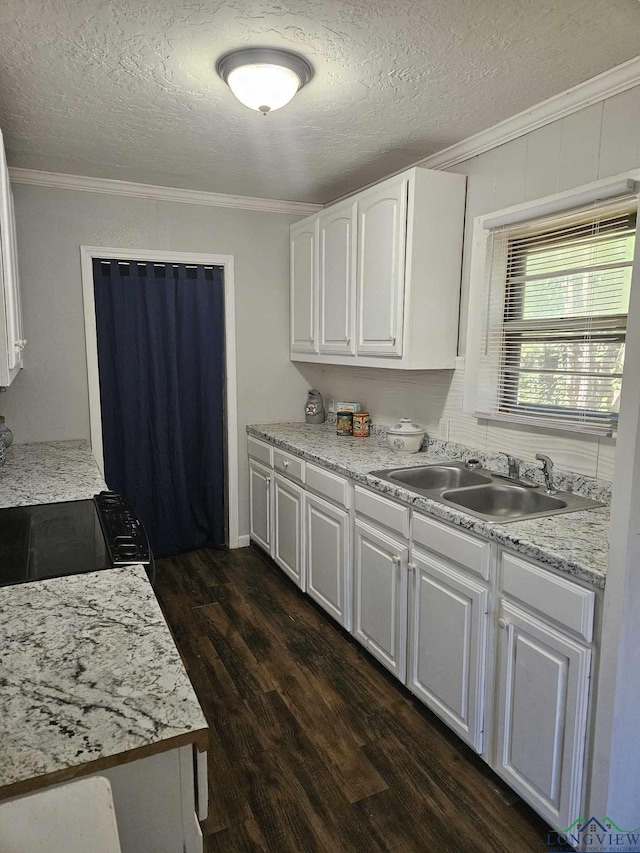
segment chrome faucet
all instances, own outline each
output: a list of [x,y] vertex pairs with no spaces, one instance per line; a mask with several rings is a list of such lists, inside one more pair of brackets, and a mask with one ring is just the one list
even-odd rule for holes
[[508,469],[508,476],[513,479],[518,480],[519,478],[519,463],[514,457],[510,455],[505,453],[507,459]]
[[546,489],[546,493],[550,495],[556,494],[556,489],[553,480],[553,462],[547,455],[537,453],[535,458],[542,463],[542,468]]

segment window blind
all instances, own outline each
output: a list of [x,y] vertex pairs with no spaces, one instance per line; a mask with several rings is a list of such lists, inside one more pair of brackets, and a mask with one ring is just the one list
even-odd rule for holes
[[617,200],[509,226],[493,229],[488,235],[476,416],[576,431],[611,435],[617,426],[635,235],[637,196]]

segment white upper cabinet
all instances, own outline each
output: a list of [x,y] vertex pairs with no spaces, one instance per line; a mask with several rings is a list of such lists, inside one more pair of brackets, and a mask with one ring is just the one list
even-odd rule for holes
[[415,168],[381,183],[292,226],[291,235],[291,360],[404,369],[452,369],[455,365],[464,220],[465,176],[420,168]]
[[355,320],[356,298],[355,280],[356,268],[356,247],[355,236],[357,224],[357,204],[351,201],[333,206],[318,216],[319,282],[319,318],[320,330],[319,353],[355,356]]
[[318,352],[317,335],[317,305],[318,301],[317,282],[318,275],[317,266],[317,244],[318,222],[317,217],[313,217],[291,227],[290,238],[290,277],[291,281],[290,320],[291,352],[313,354]]
[[0,135],[0,386],[9,386],[22,366],[22,354],[26,341],[23,336],[16,239],[14,207],[1,132]]
[[403,317],[408,179],[393,179],[362,193],[358,198],[358,255],[357,274],[358,336],[357,351],[361,355],[401,357],[403,341],[402,333]]

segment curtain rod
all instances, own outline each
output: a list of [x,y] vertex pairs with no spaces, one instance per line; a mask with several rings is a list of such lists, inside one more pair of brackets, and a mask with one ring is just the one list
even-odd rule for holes
[[[140,266],[147,266],[147,264],[152,262],[123,261],[115,261],[119,265],[125,265],[130,266],[132,263]],[[156,267],[166,268],[164,267],[169,266],[176,268],[180,266],[180,264],[169,264],[153,262],[152,265]],[[185,268],[193,269],[197,269],[200,265],[194,264],[184,264]],[[104,259],[100,259],[100,264],[110,264],[114,261]],[[204,269],[214,269],[215,265],[201,265]]]

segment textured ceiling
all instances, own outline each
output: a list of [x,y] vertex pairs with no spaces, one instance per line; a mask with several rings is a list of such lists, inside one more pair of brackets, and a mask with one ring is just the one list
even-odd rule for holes
[[[4,131],[10,163],[15,166],[228,193],[324,203],[454,143],[638,54],[640,4],[633,0],[286,0],[4,0],[0,4],[0,126]],[[214,71],[215,59],[227,49],[247,45],[281,46],[301,52],[315,67],[315,77],[290,105],[266,118],[241,106]]]

